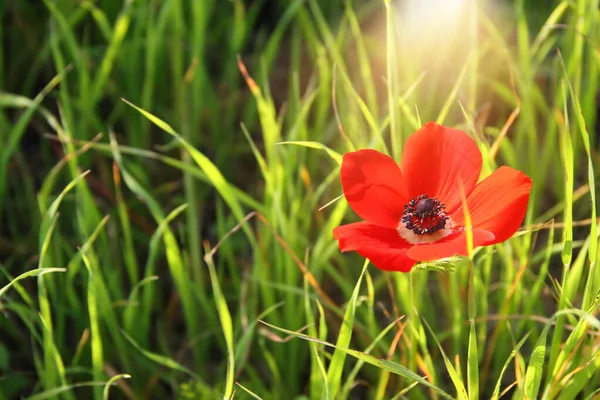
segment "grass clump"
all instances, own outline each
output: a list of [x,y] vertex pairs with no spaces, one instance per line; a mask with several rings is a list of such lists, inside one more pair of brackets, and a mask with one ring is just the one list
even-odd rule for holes
[[[0,255],[0,331],[0,398],[262,398],[374,398],[439,398],[592,399],[599,395],[598,313],[600,286],[596,200],[600,58],[600,13],[597,0],[529,2],[264,1],[48,1],[0,4]],[[427,120],[458,127],[475,138],[483,155],[485,176],[502,164],[523,170],[534,182],[524,227],[507,242],[477,251],[472,258],[429,263],[406,274],[381,272],[354,255],[339,253],[331,231],[354,216],[340,195],[339,165],[345,152],[369,146],[400,159],[404,140]]]

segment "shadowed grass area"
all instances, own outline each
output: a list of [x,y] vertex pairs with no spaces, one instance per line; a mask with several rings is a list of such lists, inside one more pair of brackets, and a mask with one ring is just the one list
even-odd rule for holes
[[[0,370],[0,399],[94,398],[425,399],[437,398],[594,399],[600,383],[598,238],[596,200],[598,158],[600,75],[600,9],[598,0],[483,2],[457,1],[197,0],[45,0],[0,2]],[[338,169],[344,152],[371,147],[400,160],[405,139],[428,120],[461,129],[474,138],[483,156],[482,179],[503,164],[522,170],[534,181],[524,227],[509,241],[458,258],[422,265],[407,274],[379,271],[354,253],[340,253],[331,231],[342,223],[358,220],[342,195]]]

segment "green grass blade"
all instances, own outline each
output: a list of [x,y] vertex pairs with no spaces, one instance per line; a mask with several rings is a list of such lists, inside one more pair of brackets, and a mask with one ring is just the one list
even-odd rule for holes
[[368,126],[371,131],[372,141],[376,141],[382,144],[383,148],[386,153],[388,152],[386,144],[384,140],[378,127],[377,123],[366,102],[362,99],[353,86],[351,81],[343,69],[339,68],[335,70],[340,72],[343,79],[343,81],[351,96],[355,100],[358,105],[365,120]]
[[323,363],[318,353],[319,353],[318,349],[316,345],[311,346],[315,354],[316,361],[318,365],[321,376],[323,380],[323,386],[324,390],[323,393],[322,398],[326,400],[329,400],[330,396],[329,391],[328,379],[327,372]]
[[261,154],[253,140],[245,125],[242,122],[241,127],[242,131],[248,142],[250,146],[256,160],[262,173],[267,185],[269,184],[269,180],[271,176],[269,173],[268,168],[266,162],[264,158]]
[[398,127],[398,123],[396,103],[395,99],[399,97],[397,94],[398,74],[396,67],[397,61],[397,48],[396,33],[394,27],[393,21],[395,17],[394,6],[390,0],[385,0],[386,12],[386,78],[387,100],[388,112],[390,123],[391,155],[393,159],[398,159],[401,152],[401,142],[400,131]]
[[530,358],[529,363],[525,375],[524,390],[525,398],[530,399],[536,399],[538,394],[541,382],[546,352],[546,338],[550,325],[547,324],[535,345],[533,352]]
[[575,92],[566,72],[566,67],[562,61],[563,72],[569,88],[570,96],[571,101],[580,134],[583,142],[587,157],[588,181],[590,190],[591,212],[590,239],[590,245],[588,255],[590,266],[589,276],[586,284],[582,308],[587,310],[600,286],[598,282],[600,275],[596,266],[596,261],[598,245],[598,236],[596,202],[596,176],[594,168],[592,148],[590,141],[590,134],[587,128],[586,123],[579,99]]
[[152,361],[167,368],[180,371],[188,375],[197,381],[202,383],[202,380],[196,373],[177,362],[171,358],[158,354],[149,351],[144,349],[131,337],[123,331],[120,331],[130,343],[147,358]]
[[[95,259],[92,255],[92,245],[110,218],[108,214],[100,223],[96,229],[80,250],[81,257],[88,271],[87,301],[90,326],[91,347],[93,376],[95,380],[100,380],[104,378],[104,363],[103,336],[100,329],[99,316],[99,298],[98,294],[103,291],[104,287]],[[99,400],[102,396],[102,391],[98,388],[94,388],[94,397]],[[104,301],[107,296],[105,295]]]
[[[244,218],[244,214],[242,208],[237,199],[233,194],[228,183],[215,165],[204,155],[197,150],[182,137],[169,125],[154,115],[146,111],[123,99],[124,102],[140,113],[154,124],[180,141],[198,165],[203,171],[230,207],[235,215],[240,221]],[[244,224],[243,228],[247,229]]]
[[[125,312],[125,327],[127,332],[135,336],[136,340],[146,340],[142,343],[147,343],[148,338],[140,333],[149,331],[150,322],[153,302],[155,297],[153,288],[149,286],[143,295],[141,309],[142,313],[136,313],[137,309],[130,302]],[[158,226],[150,239],[147,261],[144,267],[146,276],[140,283],[150,278],[155,272],[155,266],[157,257],[160,250],[160,244],[164,242],[163,234],[169,229],[169,224],[179,215],[184,211],[187,205],[181,205],[170,212]],[[135,295],[135,291],[139,284],[131,291],[130,300]]]
[[462,377],[458,374],[451,362],[446,355],[442,347],[433,330],[430,326],[425,319],[422,320],[429,331],[431,336],[434,340],[437,345],[446,367],[446,369],[454,385],[457,392],[457,398],[461,400],[468,400],[469,398],[467,391],[464,385]]
[[[342,398],[346,398],[350,397],[350,392],[354,386],[356,377],[362,368],[364,364],[363,360],[358,360],[356,364],[352,370],[348,375],[346,382],[342,388]],[[365,349],[364,353],[369,355],[374,348],[392,328],[398,324],[399,320],[396,320],[387,325],[377,336],[369,346]]]
[[61,395],[70,392],[74,389],[78,388],[91,387],[101,387],[105,385],[105,382],[90,381],[92,382],[84,382],[70,385],[66,385],[45,391],[32,396],[26,398],[26,400],[38,400],[55,399]]
[[121,46],[129,28],[131,11],[134,0],[125,0],[123,8],[116,20],[114,28],[112,31],[111,40],[100,65],[96,78],[93,83],[91,95],[90,104],[95,104],[100,97],[103,90],[105,90],[105,86],[113,68]]
[[112,28],[105,12],[88,0],[81,1],[81,7],[86,10],[91,14],[104,38],[106,41],[110,41],[113,34],[112,32]]
[[371,66],[369,60],[369,56],[361,30],[359,20],[354,10],[350,1],[345,1],[345,14],[348,20],[351,30],[356,42],[356,48],[358,53],[359,67],[362,81],[365,87],[368,107],[371,115],[378,116],[378,109],[376,89]]
[[258,395],[255,393],[251,391],[238,382],[236,382],[236,385],[240,387],[243,390],[249,395],[253,398],[257,400],[262,400],[262,398]]
[[224,397],[224,399],[228,399],[232,397],[234,389],[235,357],[234,352],[234,347],[233,326],[230,312],[229,311],[226,300],[222,292],[209,248],[207,250],[207,256],[204,257],[205,261],[208,266],[211,282],[213,289],[213,296],[214,298],[226,343],[228,356],[226,383]]
[[[168,225],[164,225],[163,241],[165,247],[168,265],[181,299],[186,322],[189,330],[189,334],[193,337],[199,334],[199,325],[197,305],[191,289],[189,272],[185,269],[181,251],[175,236]],[[147,190],[133,177],[124,166],[114,134],[109,135],[115,160],[119,166],[125,183],[132,192],[144,199],[151,213],[157,222],[160,224],[165,220],[161,206]],[[194,348],[196,359],[199,363],[202,358],[199,347]]]
[[0,289],[0,298],[9,288],[20,280],[26,278],[39,276],[48,273],[60,272],[64,272],[67,270],[64,268],[38,268],[26,272],[18,276],[12,280],[6,285]]
[[445,398],[450,399],[454,398],[440,388],[432,384],[427,380],[401,365],[391,361],[376,358],[370,355],[354,350],[347,348],[341,348],[331,343],[315,338],[296,332],[288,330],[260,321],[265,325],[271,328],[287,334],[288,335],[300,338],[312,342],[322,344],[326,346],[331,347],[344,352],[368,364],[378,367],[378,368],[401,376],[411,381],[417,382],[424,386],[434,390],[436,393]]
[[321,150],[325,151],[338,165],[341,165],[343,156],[319,142],[303,141],[286,141],[284,142],[279,142],[275,144],[280,145],[285,145],[287,144],[301,146]]
[[[49,390],[54,388],[57,378],[63,387],[67,385],[65,374],[64,363],[54,344],[54,333],[51,307],[45,280],[43,275],[38,275],[38,293],[40,308],[40,314],[44,328],[43,334],[44,346],[44,372],[43,381],[45,388]],[[86,171],[71,181],[63,190],[52,203],[45,214],[41,222],[39,232],[39,245],[40,251],[39,264],[39,268],[44,268],[52,234],[54,228],[57,220],[58,209],[63,199],[90,171]]]
[[444,124],[447,117],[451,108],[455,101],[462,83],[465,78],[471,64],[476,58],[476,55],[471,55],[467,60],[463,66],[457,79],[456,80],[450,93],[442,107],[435,121],[440,124]]
[[[96,381],[104,377],[103,369],[104,367],[104,354],[102,340],[102,335],[100,330],[97,299],[97,286],[94,275],[92,263],[83,250],[81,253],[83,261],[88,269],[88,280],[87,295],[88,311],[90,322],[91,352],[93,376]],[[99,400],[102,396],[101,388],[95,386],[94,391],[94,398]]]
[[103,400],[110,400],[109,396],[111,387],[119,380],[124,379],[130,379],[132,375],[126,374],[117,374],[108,380],[105,385],[103,391]]
[[352,335],[354,324],[357,300],[359,295],[361,283],[370,261],[365,260],[361,274],[355,286],[342,321],[340,330],[336,344],[336,349],[333,355],[327,371],[327,378],[329,393],[333,398],[336,398],[340,389],[344,364],[347,353],[343,349],[348,348]]
[[528,338],[531,332],[527,333],[517,344],[512,350],[505,362],[498,377],[493,393],[490,400],[498,400],[499,398],[501,386],[504,374],[513,358],[515,357],[521,348]]
[[43,217],[40,228],[39,237],[39,243],[41,249],[47,249],[48,242],[46,242],[50,228],[57,214],[59,206],[66,195],[70,191],[84,178],[88,175],[90,171],[86,171],[71,181],[57,197],[52,203],[48,209]]
[[[192,175],[196,178],[206,183],[211,183],[211,181],[201,169],[192,165],[188,165],[180,160],[151,151],[118,144],[119,153],[134,155],[145,158],[159,161],[166,165],[170,166]],[[230,184],[230,188],[237,199],[248,207],[263,213],[265,209],[263,204],[259,203],[245,192],[238,188]],[[102,143],[76,142],[77,143],[82,143],[82,147],[88,145],[92,148],[105,153],[112,155],[111,145]]]
[[[566,284],[573,254],[573,197],[574,175],[574,159],[572,139],[569,129],[565,84],[562,81],[562,94],[565,120],[559,128],[560,148],[564,174],[565,183],[564,188],[564,206],[562,244],[563,249],[561,255],[563,266],[563,272],[562,285]],[[547,373],[552,376],[555,369],[555,365],[561,345],[563,332],[564,320],[559,318],[551,340],[550,357]],[[563,289],[560,294],[558,310],[565,309],[567,303],[566,293]]]
[[[585,363],[581,365],[582,368],[572,372],[563,379],[564,386],[562,389],[558,398],[560,400],[574,399],[579,397],[592,387],[594,380],[592,379],[596,374],[596,379],[600,368],[600,351],[596,351],[590,358],[588,361],[584,359]],[[588,398],[593,398],[597,398],[597,394],[596,397],[589,395]],[[593,392],[593,393],[597,393],[600,390]]]
[[468,390],[470,399],[475,399],[479,398],[479,364],[477,340],[477,335],[474,321],[471,321],[469,329],[468,354],[467,353],[468,365],[467,371],[468,379]]
[[7,137],[3,137],[4,142],[0,154],[0,211],[5,198],[6,180],[10,175],[7,171],[8,164],[16,150],[35,112],[46,97],[63,79],[70,68],[54,77],[32,101],[30,105],[27,109],[20,117],[18,121],[12,128]]

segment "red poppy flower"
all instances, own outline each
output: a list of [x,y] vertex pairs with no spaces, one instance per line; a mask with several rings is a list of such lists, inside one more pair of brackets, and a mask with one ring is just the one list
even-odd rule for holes
[[460,185],[464,189],[467,207],[471,220],[474,247],[491,245],[508,240],[517,230],[525,217],[532,181],[522,172],[503,166],[477,184],[482,164],[481,154],[475,142],[465,132],[429,122],[406,140],[400,166],[388,156],[369,148],[345,154],[341,168],[341,180],[344,194],[351,208],[365,221],[341,226],[334,229],[333,233],[341,251],[355,251],[367,258],[378,268],[383,270],[408,272],[418,261],[430,261],[467,253],[466,233]]

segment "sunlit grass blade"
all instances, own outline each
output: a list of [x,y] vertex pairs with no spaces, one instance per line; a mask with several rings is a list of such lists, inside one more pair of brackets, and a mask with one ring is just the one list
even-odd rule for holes
[[[93,243],[108,221],[109,216],[106,216],[101,222],[85,244],[81,247],[80,252],[83,261],[88,271],[87,301],[90,326],[90,338],[93,376],[95,380],[100,380],[104,378],[104,355],[102,335],[100,330],[99,315],[99,292],[103,292],[102,300],[107,301],[107,294],[93,254],[92,247]],[[99,400],[102,396],[102,391],[98,388],[94,388],[94,398]]]
[[113,178],[115,190],[115,195],[117,203],[118,203],[117,208],[119,220],[124,238],[123,256],[129,277],[130,284],[135,285],[139,280],[137,264],[138,264],[133,241],[131,224],[127,206],[124,200],[121,185],[121,180],[118,165],[115,161],[113,164]]
[[[40,314],[44,328],[43,332],[44,348],[44,371],[42,379],[45,388],[49,390],[55,387],[57,380],[64,386],[67,384],[65,374],[64,363],[54,344],[54,333],[52,317],[52,312],[44,275],[38,275],[38,295],[40,307]],[[44,268],[46,265],[46,257],[49,248],[53,230],[56,224],[59,206],[64,198],[90,171],[87,171],[78,176],[68,184],[52,203],[46,212],[40,225],[39,234],[39,246],[40,250],[39,263],[39,268]]]
[[[316,322],[313,309],[311,306],[312,303],[311,294],[309,290],[310,285],[306,277],[304,279],[304,303],[307,327],[308,334],[313,337],[317,337],[322,339],[326,338],[327,332],[327,326],[324,319],[322,305],[316,301],[320,318],[318,325]],[[310,355],[310,359],[311,363],[310,367],[309,390],[309,399],[313,400],[322,399],[323,393],[328,392],[326,373],[324,380],[322,376],[322,361],[317,359],[318,351],[322,350],[323,346],[314,345],[314,350]]]
[[411,381],[415,381],[422,385],[434,390],[438,394],[447,399],[453,399],[453,397],[438,387],[432,384],[424,378],[401,365],[391,361],[376,358],[370,355],[354,350],[347,348],[341,348],[331,343],[315,338],[296,332],[274,326],[263,321],[260,321],[265,325],[271,328],[287,334],[288,335],[300,338],[312,342],[322,344],[326,346],[334,348],[369,364],[403,377]]
[[106,41],[110,41],[112,34],[112,28],[105,12],[101,9],[88,0],[85,0],[81,2],[81,7],[86,10],[90,13],[103,36]]
[[[543,253],[544,258],[541,265],[535,282],[532,287],[530,294],[531,294],[530,299],[526,300],[524,307],[524,314],[528,315],[532,314],[540,294],[544,286],[548,271],[553,249],[552,248],[554,242],[555,232],[555,225],[552,221],[548,234],[548,241],[544,252]],[[525,322],[524,320],[519,326],[524,326]]]
[[456,80],[450,93],[442,107],[435,121],[440,124],[444,124],[447,117],[451,108],[455,101],[462,83],[474,60],[476,60],[477,56],[476,54],[471,54],[463,66],[457,79]]
[[[190,334],[195,337],[199,331],[198,312],[195,299],[191,289],[189,272],[185,269],[181,251],[174,234],[168,225],[164,225],[163,238],[168,264],[182,302],[183,310]],[[161,206],[154,198],[129,172],[124,166],[114,134],[110,133],[110,139],[114,157],[116,162],[119,166],[124,181],[128,188],[137,195],[144,199],[151,213],[157,222],[161,224],[165,219]],[[202,357],[199,346],[194,348],[196,358],[199,362]]]
[[348,1],[349,2],[345,2],[345,14],[348,20],[351,30],[356,42],[356,47],[358,54],[359,65],[361,77],[366,91],[366,101],[371,114],[377,118],[378,116],[378,109],[376,89],[371,66],[369,62],[369,57],[364,39],[360,27],[360,22],[353,8],[352,3]]
[[116,20],[114,28],[111,33],[111,39],[100,65],[95,79],[92,86],[91,93],[90,104],[95,104],[100,97],[101,93],[105,88],[106,83],[114,67],[115,61],[119,53],[120,48],[127,33],[129,27],[132,7],[134,0],[125,0],[123,7]]
[[[263,92],[256,82],[250,75],[245,65],[239,57],[238,60],[238,68],[255,100],[258,112],[259,119],[262,130],[262,135],[265,146],[265,158],[268,165],[272,166],[280,161],[278,156],[273,146],[276,142],[280,141],[281,133],[281,127],[277,120],[275,106],[272,99],[269,94],[269,90],[268,85]],[[264,82],[266,86],[268,82]],[[263,66],[262,64],[264,73],[264,63]]]
[[561,288],[561,293],[564,293],[567,302],[571,304],[575,301],[579,295],[582,280],[585,279],[584,269],[587,265],[588,255],[591,242],[591,236],[588,236],[579,250],[579,252],[571,264],[566,282],[562,283]]
[[498,400],[500,396],[500,391],[503,378],[505,372],[509,366],[510,363],[517,354],[521,348],[528,338],[531,332],[530,332],[522,338],[512,350],[510,354],[506,360],[499,375],[492,395],[490,399],[493,400]]
[[[561,85],[562,91],[562,97],[564,108],[561,122],[559,129],[560,149],[565,182],[564,189],[564,199],[565,205],[564,209],[563,222],[565,225],[563,229],[562,239],[563,249],[561,255],[563,265],[562,284],[566,284],[573,255],[572,242],[573,244],[573,197],[574,175],[574,157],[571,133],[569,129],[567,106],[566,90],[564,80]],[[547,364],[547,373],[552,377],[562,340],[564,320],[559,318],[552,338],[550,350],[550,358]],[[560,296],[558,309],[561,310],[566,307],[566,292],[562,290]],[[556,110],[557,115],[560,111]]]
[[275,143],[279,145],[284,145],[286,144],[302,146],[310,148],[322,150],[326,152],[335,162],[341,165],[343,156],[326,146],[318,142],[304,141],[287,141],[285,142],[281,142]]
[[235,364],[233,326],[231,316],[224,296],[221,289],[210,251],[210,249],[206,243],[205,246],[205,251],[207,255],[204,259],[208,266],[211,282],[213,289],[213,296],[214,298],[226,343],[228,356],[227,369],[226,384],[225,388],[224,399],[228,399],[232,397],[234,389],[234,382]]
[[[572,358],[574,354],[583,343],[582,339],[588,332],[590,326],[594,327],[596,330],[600,330],[600,322],[594,315],[579,309],[565,309],[555,313],[553,319],[559,321],[564,320],[564,316],[571,315],[575,315],[580,317],[579,321],[562,345],[554,364],[554,369],[548,374],[549,380],[545,388],[544,397],[549,396],[555,396],[557,392],[562,388],[561,380],[567,376],[571,365],[568,361]],[[585,375],[583,374],[578,377],[577,386],[582,383],[582,379],[585,383]],[[600,366],[596,363],[594,367]],[[593,372],[593,369],[587,372]],[[576,387],[572,385],[572,389]]]
[[446,367],[446,369],[454,385],[457,392],[457,398],[461,400],[468,400],[469,398],[461,376],[457,372],[451,362],[446,355],[431,326],[423,318],[423,321],[431,336],[434,340],[437,345]]
[[361,274],[354,288],[352,296],[349,301],[341,325],[340,330],[333,355],[327,371],[327,380],[328,392],[333,398],[337,397],[340,389],[344,364],[346,357],[346,353],[343,349],[348,348],[352,335],[355,317],[357,301],[362,280],[370,261],[365,260]]
[[109,396],[111,387],[116,384],[116,382],[122,379],[130,379],[132,375],[126,374],[118,374],[109,379],[106,383],[103,390],[103,400],[110,400]]
[[60,205],[62,201],[69,191],[71,191],[84,177],[90,173],[90,171],[86,171],[77,177],[68,184],[52,203],[47,210],[42,220],[40,228],[39,237],[39,243],[41,249],[47,249],[47,242],[44,247],[44,242],[46,241],[50,227],[53,223],[53,221],[57,214]]
[[356,91],[352,84],[351,80],[349,78],[342,68],[336,68],[336,72],[340,71],[339,72],[348,91],[349,92],[361,111],[366,122],[368,126],[371,131],[371,141],[381,144],[385,152],[388,152],[386,143],[385,142],[378,127],[375,117],[365,102]]
[[[580,396],[592,387],[594,381],[593,379],[595,375],[597,376],[600,369],[600,351],[596,351],[590,358],[589,360],[582,360],[585,362],[579,367],[575,369],[569,374],[564,377],[561,383],[563,386],[559,396],[560,400],[577,398],[577,396]],[[594,391],[588,398],[597,398],[598,391]],[[591,395],[595,393],[595,397]]]
[[0,298],[9,288],[20,280],[30,277],[34,277],[48,273],[60,272],[64,272],[67,270],[64,268],[38,268],[26,272],[18,276],[12,280],[10,282],[0,289]]
[[[126,331],[132,335],[138,340],[146,340],[142,343],[147,343],[148,338],[140,333],[147,332],[149,328],[152,308],[152,303],[154,300],[154,291],[150,285],[143,294],[142,303],[140,308],[136,307],[130,302],[125,312],[124,320]],[[155,274],[156,263],[161,244],[164,243],[163,235],[169,228],[169,224],[186,209],[187,205],[185,204],[173,209],[158,226],[150,239],[147,259],[144,268],[146,276],[140,283],[147,280]],[[136,294],[135,290],[139,287],[139,283],[130,293],[130,300]],[[143,310],[140,314],[135,312],[139,309]]]
[[[88,286],[87,290],[88,310],[90,321],[92,364],[93,375],[96,380],[103,378],[103,368],[104,356],[101,333],[98,318],[97,292],[92,269],[91,262],[87,256],[82,251],[82,258],[89,271]],[[100,388],[96,387],[94,390],[94,398],[99,400],[102,392]]]
[[586,309],[590,304],[595,294],[600,286],[598,282],[600,275],[596,266],[596,261],[598,245],[598,237],[596,201],[596,177],[593,160],[593,156],[590,135],[587,128],[586,123],[579,99],[574,90],[573,86],[568,78],[566,67],[563,61],[562,56],[560,58],[563,71],[569,90],[571,102],[574,109],[575,119],[583,142],[587,157],[588,182],[590,190],[591,212],[590,239],[590,246],[588,256],[590,263],[590,267],[589,274],[584,293],[583,308]]
[[[405,91],[401,96],[398,96],[398,104],[402,113],[402,115],[406,120],[414,131],[418,130],[422,125],[419,117],[414,108],[408,103],[408,99],[417,89],[426,76],[426,72],[424,70],[419,76]],[[391,121],[390,118],[390,113],[383,118],[380,129],[383,130],[388,127]]]
[[394,396],[391,400],[398,400],[406,398],[405,395],[413,388],[418,385],[418,382],[413,382]]
[[390,131],[391,147],[391,157],[397,160],[401,152],[401,133],[398,127],[398,122],[396,100],[398,97],[398,72],[396,67],[397,59],[397,44],[395,26],[394,22],[395,14],[394,6],[390,0],[385,0],[386,14],[386,76],[387,80],[386,84],[388,113],[390,121],[389,127]]
[[524,393],[526,399],[536,399],[538,394],[541,382],[546,352],[546,338],[550,325],[546,325],[539,338],[534,348],[525,374]]
[[197,150],[182,137],[169,125],[154,115],[146,111],[123,99],[124,102],[133,108],[157,126],[167,133],[178,139],[190,154],[194,160],[203,171],[230,207],[238,220],[243,220],[244,215],[242,208],[237,199],[230,190],[229,184],[215,165],[204,155]]
[[[356,377],[364,365],[364,361],[358,360],[353,368],[346,378],[346,382],[342,388],[342,398],[347,398],[350,396],[350,392],[354,386]],[[381,331],[373,341],[364,351],[365,354],[370,354],[371,352],[380,342],[389,331],[398,324],[399,320],[395,320],[397,321],[393,321]]]
[[[192,175],[196,178],[206,183],[210,184],[211,180],[206,175],[199,167],[192,165],[188,165],[180,160],[152,151],[132,147],[118,144],[120,153],[134,155],[144,158],[159,161],[167,165]],[[258,202],[241,189],[230,184],[229,186],[236,198],[243,204],[257,211],[264,212],[264,205]],[[84,141],[74,141],[74,143],[84,147],[89,145],[89,147],[108,154],[112,156],[111,144],[102,143],[92,143]]]
[[247,388],[238,382],[236,382],[237,387],[238,386],[248,394],[248,395],[257,400],[262,400],[262,398],[258,395]]
[[600,392],[600,388],[597,389],[589,394],[584,400],[591,400],[595,399]]
[[468,363],[467,374],[468,378],[469,398],[478,398],[479,392],[479,362],[478,355],[477,336],[474,322],[471,322],[469,329],[468,354],[467,355]]
[[314,351],[319,370],[320,371],[323,382],[323,388],[324,390],[322,396],[323,399],[328,400],[330,399],[328,379],[327,372],[323,363],[319,355],[319,353],[318,349],[316,345],[311,345],[312,350]]
[[467,378],[468,396],[471,400],[479,398],[479,361],[477,335],[475,325],[475,319],[477,315],[476,290],[473,254],[473,235],[470,212],[468,208],[466,194],[463,186],[461,182],[460,190],[462,205],[462,210],[464,217],[464,222],[466,229],[466,238],[469,270],[467,309],[468,307],[469,329],[467,359]]
[[533,41],[531,46],[531,50],[532,58],[535,58],[536,55],[540,50],[542,43],[547,40],[550,34],[557,28],[557,24],[562,17],[568,9],[569,5],[569,1],[561,1],[555,8],[549,16],[543,26],[538,33]]

